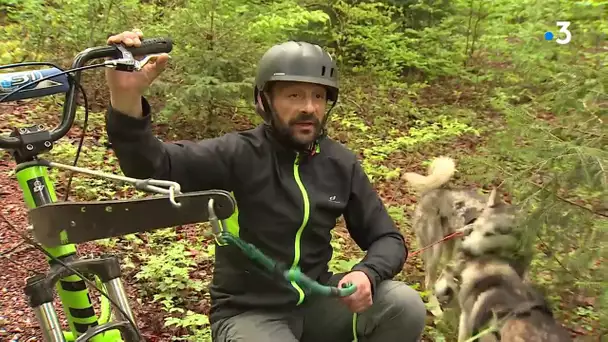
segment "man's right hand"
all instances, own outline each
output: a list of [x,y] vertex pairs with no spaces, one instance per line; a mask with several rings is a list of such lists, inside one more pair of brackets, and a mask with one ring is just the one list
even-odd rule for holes
[[[161,55],[154,60],[147,63],[141,71],[125,72],[118,71],[108,68],[106,70],[106,78],[110,93],[110,99],[112,107],[116,110],[133,117],[142,117],[141,98],[143,94],[153,81],[165,69],[169,56],[167,53]],[[107,41],[108,44],[117,44],[121,43],[128,47],[133,46],[137,47],[141,45],[141,41],[143,38],[143,33],[139,30],[134,29],[133,31],[128,31],[109,37]],[[133,56],[137,58],[142,56]]]

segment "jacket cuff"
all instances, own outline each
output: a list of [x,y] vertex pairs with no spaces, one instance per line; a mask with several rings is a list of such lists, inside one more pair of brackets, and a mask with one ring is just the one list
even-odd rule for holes
[[141,97],[142,111],[142,117],[138,118],[127,115],[113,108],[110,103],[108,106],[107,127],[108,131],[129,131],[146,130],[151,123],[151,108],[147,100],[143,97]]
[[370,281],[371,287],[372,297],[374,296],[376,287],[377,285],[381,280],[381,279],[377,272],[372,269],[364,264],[363,263],[359,263],[352,268],[351,271],[360,271],[366,274],[368,278]]

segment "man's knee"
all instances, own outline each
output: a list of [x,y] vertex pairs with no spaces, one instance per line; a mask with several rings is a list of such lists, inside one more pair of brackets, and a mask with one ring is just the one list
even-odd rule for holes
[[388,316],[401,321],[409,327],[419,326],[422,330],[424,328],[426,313],[426,309],[423,301],[419,293],[410,287],[406,283],[391,280],[380,283],[376,291],[374,301],[384,306],[385,311]]
[[215,342],[239,342],[243,341],[252,342],[277,342],[281,341],[294,342],[298,342],[292,330],[294,323],[291,318],[284,315],[259,313],[260,312],[248,312],[225,319],[214,323],[211,328],[212,332],[212,340]]

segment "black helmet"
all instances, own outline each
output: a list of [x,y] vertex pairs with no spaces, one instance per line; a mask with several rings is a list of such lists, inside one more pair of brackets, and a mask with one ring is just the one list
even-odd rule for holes
[[338,72],[336,64],[332,57],[319,46],[311,43],[290,41],[272,47],[263,55],[259,62],[257,74],[255,79],[254,96],[258,114],[262,116],[265,122],[269,122],[271,118],[271,114],[265,99],[262,95],[263,108],[258,101],[258,95],[266,90],[269,82],[278,81],[295,81],[312,83],[322,85],[327,88],[327,98],[335,103],[337,101],[339,89],[338,84]]

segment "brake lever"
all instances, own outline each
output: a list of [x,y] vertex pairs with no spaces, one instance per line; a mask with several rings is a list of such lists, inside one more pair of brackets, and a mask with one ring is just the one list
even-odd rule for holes
[[142,70],[144,66],[154,59],[155,59],[162,54],[154,54],[146,55],[142,60],[137,60],[133,57],[132,53],[127,50],[122,44],[117,44],[116,47],[121,55],[121,57],[116,59],[108,60],[104,62],[104,66],[120,71],[124,71],[129,72],[138,71]]

